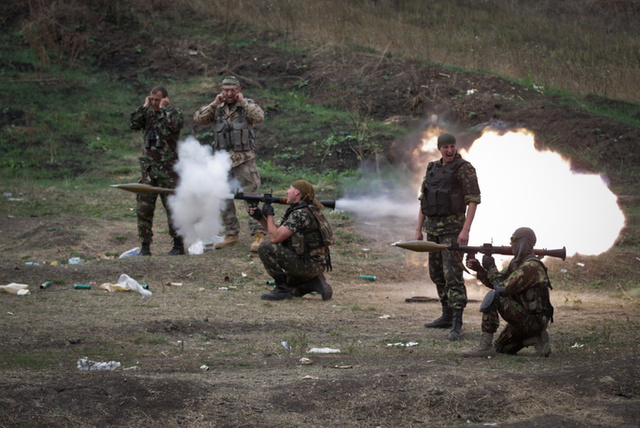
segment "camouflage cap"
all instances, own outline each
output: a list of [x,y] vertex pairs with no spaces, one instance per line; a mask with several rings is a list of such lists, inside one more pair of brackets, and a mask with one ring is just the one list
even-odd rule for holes
[[315,197],[315,192],[312,185],[308,181],[304,180],[296,180],[291,186],[300,191],[302,196],[301,199],[306,202],[312,202]]
[[456,140],[455,136],[449,133],[443,133],[438,137],[437,144],[438,149],[439,149],[443,146],[450,144],[456,144]]
[[232,75],[229,75],[224,78],[222,82],[222,86],[229,85],[241,86],[238,78]]
[[525,227],[520,227],[513,233],[511,238],[512,242],[514,242],[522,238],[527,239],[533,247],[535,245],[537,240],[536,236],[534,232],[531,228]]

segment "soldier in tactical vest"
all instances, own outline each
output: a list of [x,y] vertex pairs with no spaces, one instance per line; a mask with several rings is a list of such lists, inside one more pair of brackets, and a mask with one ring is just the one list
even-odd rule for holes
[[[421,188],[420,207],[415,235],[415,240],[423,240],[423,230],[427,235],[427,240],[449,246],[454,244],[467,245],[470,231],[477,207],[481,200],[475,168],[457,153],[455,137],[447,132],[438,136],[437,145],[442,156],[440,160],[429,163]],[[429,252],[429,272],[431,280],[435,283],[442,307],[442,316],[424,326],[428,328],[452,328],[448,336],[449,340],[458,340],[461,336],[463,311],[466,306],[467,298],[461,263],[453,252],[447,251]]]
[[300,297],[314,291],[321,295],[324,301],[332,298],[332,287],[327,283],[323,272],[331,270],[330,251],[328,247],[334,243],[333,232],[322,211],[323,205],[315,199],[315,193],[311,184],[304,180],[296,180],[287,191],[287,201],[290,205],[285,213],[279,226],[275,224],[273,207],[269,204],[264,204],[261,210],[255,206],[249,209],[249,215],[258,220],[267,231],[268,238],[259,245],[258,254],[267,272],[275,280],[275,287],[272,291],[261,296],[262,300],[278,300],[291,299],[293,295]]
[[[546,268],[540,259],[535,254],[533,250],[537,238],[533,230],[527,227],[517,228],[511,238],[511,246],[514,257],[507,267],[498,273],[493,257],[485,254],[481,266],[477,259],[468,259],[467,266],[477,272],[477,277],[483,284],[492,289],[486,296],[481,305],[482,319],[482,334],[479,346],[462,352],[461,355],[467,357],[483,357],[495,355],[496,351],[500,353],[515,354],[523,348],[529,346],[534,346],[537,356],[546,357],[550,354],[549,338],[546,330],[549,322],[553,320],[553,308],[550,302],[549,291],[551,287]],[[493,344],[493,336],[499,326],[499,315],[508,323]]]
[[[244,97],[239,79],[234,76],[227,76],[222,82],[222,89],[213,102],[200,108],[194,115],[194,120],[197,125],[203,125],[213,124],[213,132],[214,136],[213,150],[226,150],[230,155],[232,162],[230,178],[236,180],[245,194],[250,195],[256,195],[261,182],[255,159],[255,140],[254,125],[263,121],[264,117],[264,112],[254,100]],[[221,214],[222,219],[225,226],[225,239],[214,246],[217,250],[234,244],[239,240],[240,225],[236,213],[234,200],[229,200]],[[265,235],[263,227],[254,218],[249,218],[249,227],[253,240],[250,250],[256,252]],[[248,205],[244,202],[247,209]]]
[[[143,155],[139,160],[142,172],[142,176],[139,182],[147,185],[172,189],[176,187],[178,176],[173,168],[178,159],[177,143],[184,121],[183,114],[181,110],[170,105],[167,89],[161,86],[157,86],[150,91],[150,95],[146,97],[144,104],[130,115],[130,129],[144,131],[144,144]],[[137,213],[138,232],[141,242],[141,249],[138,255],[151,256],[150,246],[153,235],[152,229],[154,213],[158,196],[157,193],[137,194]],[[173,225],[172,218],[173,214],[168,203],[166,194],[161,194],[160,197],[168,218],[169,233],[173,240],[173,247],[167,255],[178,255],[185,254],[182,238],[178,235]]]

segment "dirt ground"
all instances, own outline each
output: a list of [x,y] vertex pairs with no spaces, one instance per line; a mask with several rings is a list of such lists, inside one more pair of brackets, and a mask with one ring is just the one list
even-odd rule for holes
[[[109,258],[137,245],[134,221],[68,217],[15,217],[3,214],[0,218],[0,283],[29,283],[31,295],[0,295],[0,427],[159,426],[228,427],[353,426],[482,426],[487,424],[505,427],[634,427],[640,420],[640,315],[637,298],[612,290],[555,287],[552,297],[557,315],[549,330],[553,352],[547,359],[533,358],[529,349],[519,355],[470,360],[459,357],[460,351],[476,344],[480,335],[479,302],[485,291],[468,277],[470,302],[465,317],[463,341],[446,341],[446,332],[426,330],[422,325],[439,315],[439,302],[406,303],[411,296],[437,297],[433,285],[428,283],[424,255],[402,252],[388,244],[404,238],[415,225],[387,218],[375,223],[333,219],[335,227],[357,230],[362,238],[350,243],[338,243],[333,253],[335,271],[328,275],[335,297],[324,303],[317,295],[274,304],[261,301],[258,296],[269,289],[260,261],[250,254],[246,229],[238,246],[228,250],[170,258],[158,256],[171,248],[166,233],[157,234],[153,258]],[[461,73],[407,59],[333,49],[299,58],[261,43],[234,48],[192,40],[137,39],[94,21],[87,10],[82,22],[92,23],[98,36],[90,51],[99,67],[135,84],[137,73],[174,78],[232,72],[244,78],[248,89],[274,84],[293,87],[300,81],[313,102],[358,109],[376,119],[397,121],[417,131],[434,120],[452,130],[466,130],[489,122],[526,127],[536,132],[538,144],[568,153],[589,152],[574,168],[595,171],[590,159],[599,159],[616,171],[640,163],[640,130],[559,106],[540,91],[523,89],[492,75]],[[101,283],[115,283],[122,272],[147,285],[154,295],[144,300],[136,293],[108,293],[98,288]],[[381,142],[387,164],[404,166],[413,138]],[[577,276],[576,260],[549,262],[552,282]],[[122,363],[115,371],[83,371],[76,366],[81,358]],[[344,158],[327,160],[326,168],[344,168],[358,164],[350,150],[344,150]],[[611,177],[613,186],[639,196],[632,182],[622,174]],[[340,348],[340,354],[309,354],[309,348]],[[73,252],[88,260],[82,265],[65,264]],[[273,153],[265,146],[258,155],[267,160]],[[73,284],[90,284],[90,290],[74,290]],[[360,275],[376,275],[377,281],[361,280]],[[301,364],[301,357],[310,358],[312,365]],[[38,287],[49,280],[50,288]]]
[[[426,281],[425,254],[405,252],[389,245],[412,228],[402,220],[381,230],[380,224],[354,221],[371,251],[364,255],[338,246],[334,252],[334,270],[328,277],[334,288],[334,299],[325,303],[317,296],[271,303],[261,301],[258,295],[270,289],[258,260],[248,250],[250,242],[246,232],[237,247],[191,256],[114,259],[100,258],[105,252],[120,253],[136,245],[134,222],[67,217],[47,218],[0,218],[3,239],[0,268],[2,281],[30,284],[30,296],[0,294],[0,325],[3,360],[0,364],[0,426],[213,426],[217,427],[282,426],[481,426],[488,423],[506,427],[636,426],[640,416],[639,314],[636,300],[615,292],[567,291],[557,287],[552,294],[557,316],[549,329],[554,353],[547,359],[534,358],[529,348],[520,355],[468,360],[458,354],[479,340],[479,302],[486,291],[468,277],[469,300],[462,341],[448,342],[445,331],[424,329],[421,324],[438,316],[439,302],[407,303],[405,299],[416,296],[437,297],[434,286]],[[115,282],[122,272],[147,285],[154,295],[144,300],[136,293],[106,293],[98,285]],[[118,361],[123,365],[113,371],[81,371],[76,364],[82,357],[98,362]],[[548,261],[552,280],[574,273],[576,262]],[[86,256],[86,264],[50,266],[52,260],[64,261],[71,249]],[[171,246],[164,232],[151,249],[161,254]],[[339,354],[309,354],[309,348],[341,349]],[[377,275],[377,282],[360,279],[360,274]],[[78,283],[92,285],[90,290],[73,289]],[[37,288],[44,281],[52,282],[48,289]],[[301,357],[310,358],[312,365],[301,364]]]

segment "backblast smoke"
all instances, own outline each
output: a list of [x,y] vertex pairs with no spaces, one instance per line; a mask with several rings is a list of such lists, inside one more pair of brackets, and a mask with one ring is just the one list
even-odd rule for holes
[[179,179],[175,194],[169,197],[169,203],[174,213],[174,227],[183,238],[187,247],[196,241],[211,242],[218,234],[221,229],[219,215],[225,204],[231,192],[228,177],[231,166],[231,159],[226,151],[218,151],[213,155],[210,146],[201,145],[194,137],[190,136],[184,142],[180,142],[178,148],[179,160],[175,166],[175,170],[179,175]]

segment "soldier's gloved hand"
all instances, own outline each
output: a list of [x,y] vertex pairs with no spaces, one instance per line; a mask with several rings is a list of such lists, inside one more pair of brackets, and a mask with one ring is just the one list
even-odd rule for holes
[[505,296],[506,292],[506,286],[496,285],[495,284],[494,289],[500,296]]
[[251,217],[257,220],[259,220],[263,218],[263,214],[257,204],[254,205],[250,203],[248,212]]
[[484,270],[478,260],[474,258],[470,258],[472,259],[467,259],[467,266],[468,268],[477,272],[481,270]]
[[495,261],[493,257],[491,255],[485,254],[483,257],[482,261],[482,265],[487,271],[491,269],[496,267]]
[[264,217],[273,216],[275,215],[274,210],[271,204],[268,204],[264,203],[262,209],[262,214]]

